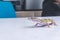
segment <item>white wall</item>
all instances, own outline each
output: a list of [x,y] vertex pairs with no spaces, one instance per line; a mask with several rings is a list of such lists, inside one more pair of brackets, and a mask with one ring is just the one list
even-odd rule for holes
[[42,9],[42,4],[43,0],[26,0],[26,9]]

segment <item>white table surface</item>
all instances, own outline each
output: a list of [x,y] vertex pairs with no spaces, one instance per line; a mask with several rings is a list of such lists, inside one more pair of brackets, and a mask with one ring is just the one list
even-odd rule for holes
[[[0,40],[60,40],[60,17],[56,17],[58,16],[54,17],[46,17],[49,18],[54,19],[57,25],[58,26],[51,26],[51,28],[44,27],[42,28],[43,27],[37,28],[28,28],[34,25],[34,22],[31,21],[26,18],[0,18]],[[44,18],[44,17],[43,16],[43,18]]]

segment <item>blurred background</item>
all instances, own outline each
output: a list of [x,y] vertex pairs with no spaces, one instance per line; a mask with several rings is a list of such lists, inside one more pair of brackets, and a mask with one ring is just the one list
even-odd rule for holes
[[[11,0],[14,6],[14,7],[16,11],[25,10],[38,10],[42,9],[42,6],[43,0]],[[7,1],[7,0],[3,0],[6,1]],[[9,2],[10,0],[8,0]]]
[[37,16],[41,16],[42,10],[42,4],[44,0],[2,0],[5,1],[11,1],[15,10],[17,14],[17,17],[24,17]]

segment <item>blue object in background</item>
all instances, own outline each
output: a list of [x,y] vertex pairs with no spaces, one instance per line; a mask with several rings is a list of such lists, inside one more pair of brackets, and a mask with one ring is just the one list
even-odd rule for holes
[[0,1],[0,18],[15,18],[16,16],[16,15],[15,11],[11,2],[8,2]]

